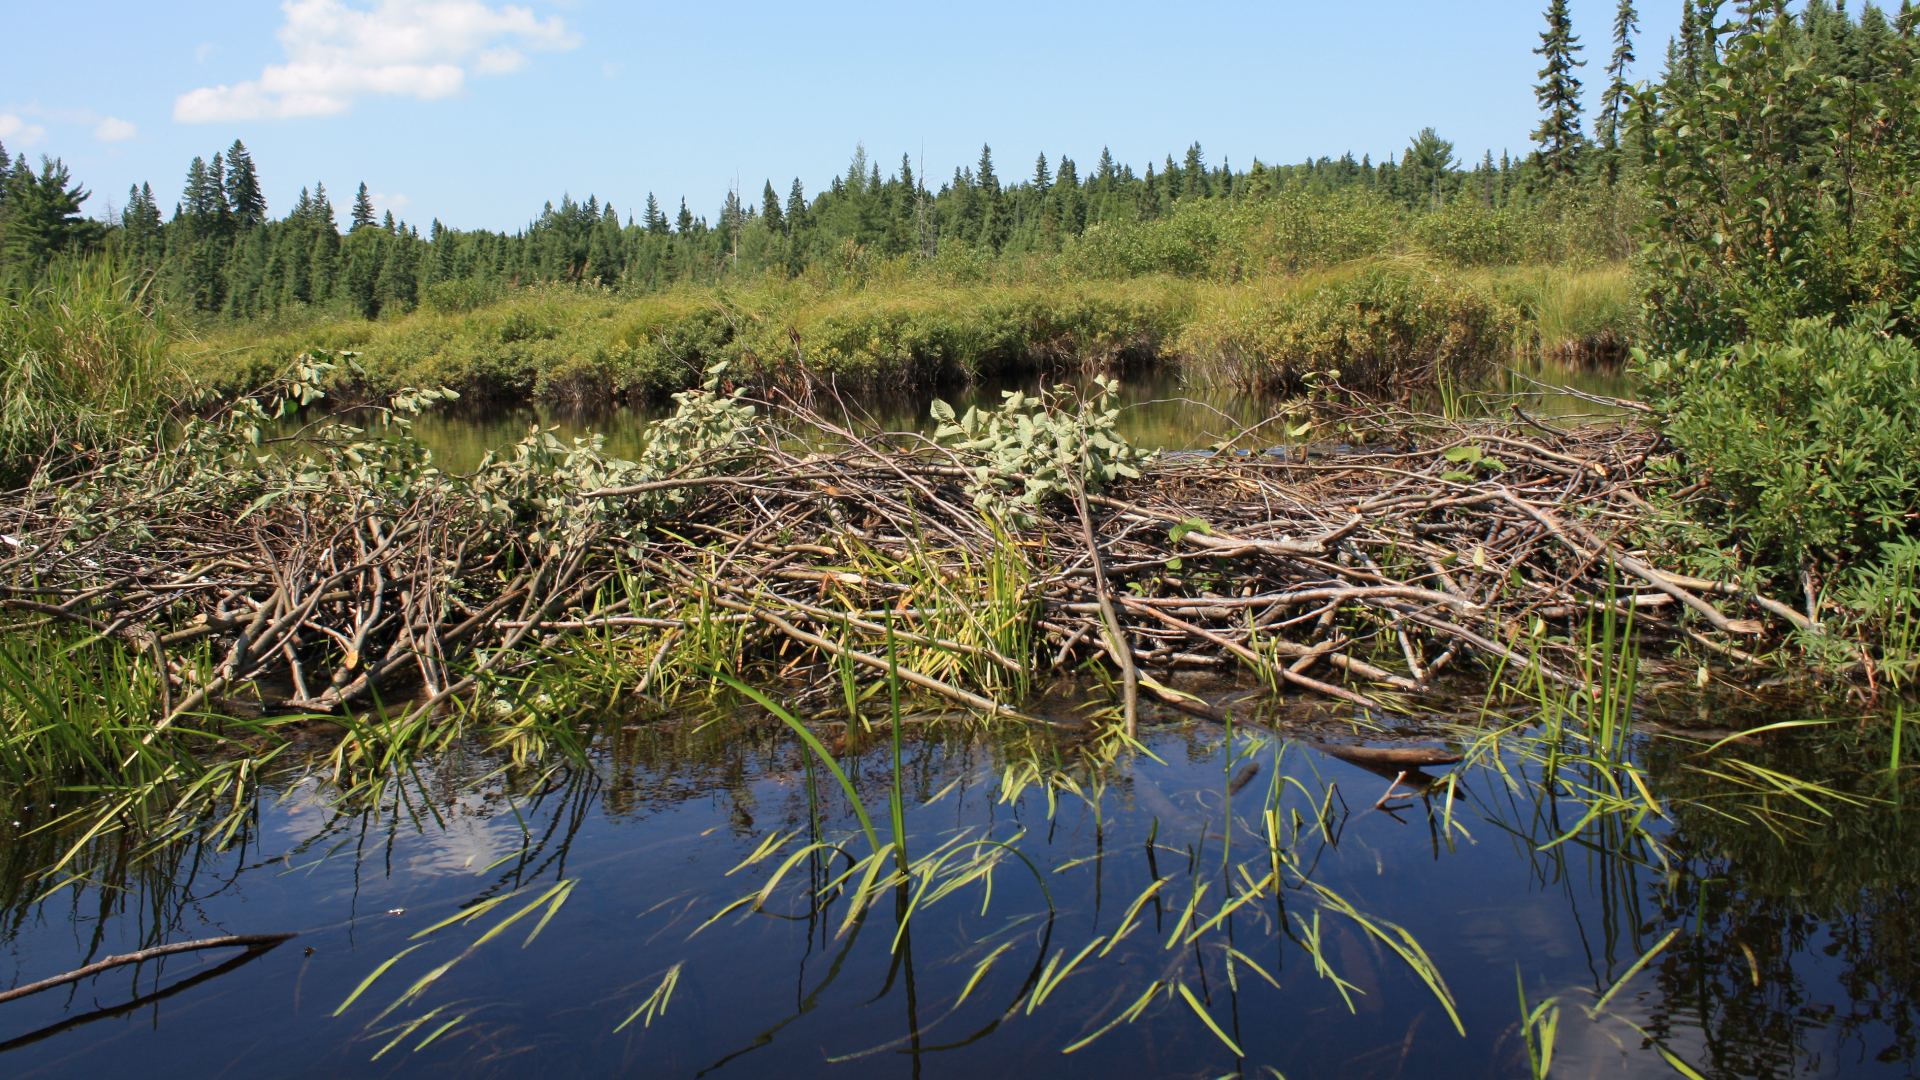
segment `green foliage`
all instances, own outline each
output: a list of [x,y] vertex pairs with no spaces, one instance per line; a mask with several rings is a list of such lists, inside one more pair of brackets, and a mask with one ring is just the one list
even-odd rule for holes
[[1005,401],[999,410],[987,412],[971,407],[959,418],[948,403],[935,399],[930,412],[939,423],[934,437],[975,461],[970,487],[978,507],[1006,515],[1016,523],[1030,521],[1034,511],[1048,499],[1084,490],[1096,491],[1120,478],[1139,478],[1137,464],[1152,456],[1132,446],[1116,431],[1118,382],[1095,376],[1097,395],[1080,399],[1065,385],[1032,397],[1015,390],[1004,392]]
[[1547,176],[1555,181],[1570,178],[1575,174],[1585,139],[1581,132],[1580,83],[1573,70],[1585,64],[1573,56],[1582,49],[1573,33],[1566,0],[1551,0],[1545,16],[1547,28],[1541,35],[1541,47],[1533,51],[1543,57],[1545,66],[1538,73],[1542,82],[1535,86],[1535,95],[1543,116],[1532,138],[1540,146],[1539,161]]
[[1709,478],[1724,501],[1714,524],[1751,564],[1791,581],[1804,561],[1831,568],[1878,555],[1882,545],[1914,536],[1915,509],[1920,509],[1920,433],[1913,404],[1920,399],[1920,351],[1910,339],[1889,333],[1882,312],[1840,327],[1809,319],[1789,323],[1779,342],[1751,342],[1697,356],[1685,350],[1658,359],[1636,350],[1636,369],[1653,404],[1667,414],[1666,434],[1686,452],[1687,468]]
[[184,387],[167,357],[167,320],[144,309],[138,283],[118,276],[113,263],[96,259],[59,262],[25,295],[0,298],[0,482],[14,482],[53,450],[81,450],[101,446],[127,427],[138,427],[156,418]]
[[[1698,77],[1683,72],[1636,97],[1650,213],[1641,263],[1652,344],[1661,349],[1714,347],[1749,338],[1778,339],[1794,318],[1843,314],[1868,302],[1909,303],[1920,274],[1915,228],[1920,212],[1911,181],[1920,158],[1920,106],[1908,40],[1884,34],[1867,42],[1868,32],[1842,18],[1841,36],[1863,35],[1849,58],[1827,55],[1810,28],[1790,15],[1757,15],[1691,55]],[[1911,309],[1902,309],[1906,332],[1913,333]]]
[[1257,286],[1227,294],[1220,303],[1202,309],[1183,331],[1176,345],[1182,354],[1251,390],[1295,391],[1325,382],[1364,392],[1397,391],[1430,384],[1443,376],[1456,379],[1480,374],[1510,347],[1517,324],[1516,314],[1480,282],[1410,261],[1379,261],[1276,286]]
[[0,283],[17,288],[30,287],[56,257],[84,255],[104,242],[107,232],[105,225],[82,217],[79,208],[90,196],[59,159],[42,159],[42,167],[37,176],[26,164],[23,156],[11,169],[0,155],[0,251]]

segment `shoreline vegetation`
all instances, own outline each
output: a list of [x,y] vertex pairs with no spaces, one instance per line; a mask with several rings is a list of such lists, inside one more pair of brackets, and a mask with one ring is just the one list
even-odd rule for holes
[[1057,281],[1040,269],[994,281],[947,281],[902,263],[865,282],[834,285],[819,279],[761,283],[737,289],[688,286],[646,296],[560,285],[511,290],[472,310],[423,310],[375,321],[354,318],[208,325],[176,348],[186,369],[213,388],[239,393],[260,385],[308,350],[355,353],[359,367],[339,374],[329,390],[353,397],[382,397],[404,386],[447,386],[470,398],[588,405],[653,403],[696,384],[707,366],[725,361],[736,377],[771,386],[826,381],[847,392],[928,391],[998,377],[1074,371],[1090,373],[1172,366],[1254,394],[1295,394],[1333,372],[1351,390],[1395,398],[1446,380],[1472,383],[1511,359],[1619,368],[1636,336],[1634,294],[1625,263],[1456,269],[1420,253],[1363,260],[1292,276],[1227,281],[1166,276]]
[[[1613,124],[1593,140],[1555,110],[1532,158],[1462,169],[1430,129],[1396,162],[1214,169],[1199,154],[1154,173],[1040,162],[1030,183],[1001,186],[988,156],[936,192],[864,159],[818,198],[730,207],[719,226],[568,203],[514,236],[377,222],[363,197],[344,236],[318,190],[284,220],[268,221],[243,147],[194,171],[183,210],[163,225],[147,192],[101,235],[77,225],[78,188],[55,163],[13,169],[6,184],[0,580],[0,767],[12,781],[125,792],[237,799],[294,726],[321,718],[345,732],[329,753],[335,778],[390,768],[474,723],[515,747],[566,741],[581,712],[634,696],[670,709],[676,688],[715,694],[748,679],[845,706],[900,679],[965,711],[1005,717],[1044,670],[1073,669],[1112,694],[1081,720],[1131,738],[1142,699],[1207,716],[1221,708],[1170,684],[1167,664],[1239,674],[1371,711],[1415,707],[1439,675],[1602,702],[1625,648],[1665,650],[1681,680],[1809,673],[1872,704],[1908,693],[1920,664],[1920,453],[1913,241],[1920,153],[1911,23],[1754,9],[1744,23],[1696,25],[1660,84],[1608,89]],[[1152,459],[1117,436],[1107,393],[1015,395],[998,411],[940,414],[935,436],[838,427],[808,399],[838,387],[937,386],[1026,365],[1103,367],[1152,358],[1280,396],[1268,425],[1206,457]],[[462,477],[445,473],[410,427],[420,412],[465,393],[564,400],[674,397],[632,462],[538,430]],[[1558,428],[1515,409],[1476,421],[1415,411],[1415,391],[1456,392],[1514,353],[1628,362],[1647,400],[1599,402],[1624,420]],[[1287,440],[1356,449],[1298,460],[1261,453]],[[45,221],[64,222],[61,244],[26,244]]]

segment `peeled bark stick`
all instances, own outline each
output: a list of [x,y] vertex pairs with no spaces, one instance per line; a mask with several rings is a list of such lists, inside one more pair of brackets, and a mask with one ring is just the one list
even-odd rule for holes
[[116,967],[169,955],[212,948],[231,947],[245,947],[257,949],[273,946],[298,935],[293,933],[258,935],[240,935],[170,944],[108,958],[64,974],[0,993],[0,1002],[10,1001],[61,985],[79,981],[90,976]]
[[[1607,545],[1597,545],[1615,564],[1641,578],[1656,588],[1673,596],[1694,610],[1721,632],[1736,636],[1746,631],[1734,626],[1722,613],[1691,593],[1669,582],[1659,573],[1640,561]],[[1597,558],[1576,543],[1569,533],[1573,527],[1556,521],[1550,516],[1506,490],[1504,494],[1507,501],[1535,520],[1582,558]]]
[[1094,575],[1098,604],[1109,638],[1109,651],[1121,667],[1123,690],[1123,713],[1127,736],[1138,736],[1138,674],[1124,628],[1113,608],[1102,559],[1092,525],[1083,485],[1076,484],[1075,499]]
[[1348,762],[1400,767],[1455,764],[1463,760],[1461,754],[1435,748],[1419,747],[1376,747],[1336,744],[1306,741],[1305,744],[1315,750]]
[[1287,668],[1272,664],[1250,650],[1215,633],[1180,620],[1148,606],[1138,604],[1130,598],[1122,597],[1121,602],[1130,608],[1150,615],[1171,626],[1201,637],[1223,647],[1257,667],[1273,670],[1288,681],[1326,695],[1374,709],[1382,709],[1378,703],[1362,695],[1311,678]]
[[1780,602],[1738,586],[1695,577],[1656,571],[1659,576],[1674,585],[1734,597],[1744,597],[1763,609],[1784,619],[1803,630],[1819,631],[1820,625],[1801,613]]

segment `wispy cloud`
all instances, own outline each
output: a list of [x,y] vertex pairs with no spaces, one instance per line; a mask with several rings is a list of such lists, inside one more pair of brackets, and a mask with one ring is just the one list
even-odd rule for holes
[[12,139],[19,146],[32,146],[44,138],[46,132],[44,126],[29,123],[13,113],[0,113],[0,140]]
[[137,128],[133,123],[109,116],[102,119],[94,128],[94,137],[103,142],[115,142],[133,138],[137,133]]
[[455,95],[465,87],[466,74],[497,75],[519,70],[528,63],[522,50],[566,50],[581,43],[560,18],[537,19],[531,9],[509,5],[495,8],[475,0],[383,0],[371,10],[352,9],[339,0],[287,0],[281,5],[287,20],[277,34],[288,55],[288,64],[268,65],[257,80],[197,89],[176,98],[174,118],[187,123],[325,115],[345,112],[361,97],[384,95],[437,99]]

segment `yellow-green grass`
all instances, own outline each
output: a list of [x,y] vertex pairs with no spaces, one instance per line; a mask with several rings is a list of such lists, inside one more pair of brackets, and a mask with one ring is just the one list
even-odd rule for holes
[[359,390],[376,394],[404,386],[447,385],[482,397],[579,403],[654,400],[696,383],[699,372],[724,359],[739,377],[791,381],[805,371],[848,390],[921,388],[1040,369],[1113,367],[1128,363],[1175,364],[1252,389],[1295,389],[1306,372],[1340,370],[1346,386],[1376,390],[1419,384],[1439,374],[1470,378],[1517,351],[1572,361],[1610,358],[1633,334],[1633,296],[1624,268],[1612,267],[1458,269],[1427,256],[1381,256],[1308,272],[1231,280],[1152,275],[1111,279],[1020,274],[1015,280],[967,281],[944,275],[878,274],[830,286],[818,278],[733,289],[686,288],[638,297],[571,287],[516,288],[473,310],[422,310],[373,322],[347,318],[207,325],[176,348],[175,354],[200,381],[229,392],[259,384],[303,351],[357,352]]

